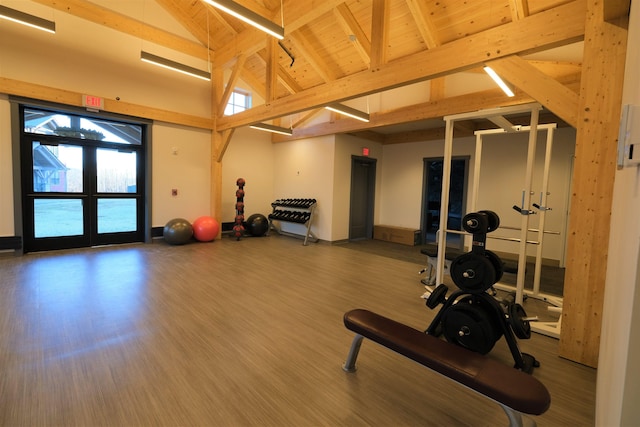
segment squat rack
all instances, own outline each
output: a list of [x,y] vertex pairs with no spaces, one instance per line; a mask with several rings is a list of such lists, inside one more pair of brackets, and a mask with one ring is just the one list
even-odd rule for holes
[[[542,244],[545,233],[550,233],[544,230],[546,211],[551,209],[547,206],[548,180],[553,142],[553,133],[557,124],[538,124],[541,107],[540,103],[531,103],[517,106],[498,108],[447,116],[443,117],[446,122],[440,221],[438,236],[438,252],[436,268],[436,283],[443,283],[447,232],[461,233],[455,230],[447,230],[447,224],[453,139],[454,123],[458,120],[464,120],[484,118],[489,120],[501,128],[473,132],[476,136],[475,163],[469,211],[475,212],[478,192],[483,135],[522,132],[529,132],[527,160],[521,206],[514,205],[514,209],[521,214],[520,239],[507,239],[519,242],[518,270],[515,291],[515,302],[522,305],[525,295],[551,303],[555,307],[549,307],[550,311],[561,311],[562,297],[540,293],[540,284],[542,253]],[[547,131],[544,171],[539,203],[532,201],[532,185],[535,162],[537,137],[538,128]],[[527,258],[527,244],[537,244],[533,291],[525,291],[524,286]],[[558,338],[560,333],[560,321],[555,322],[534,322],[531,326],[533,331]],[[513,125],[504,115],[506,114],[531,113],[530,126]],[[537,232],[537,241],[528,241],[529,225],[529,216],[536,213],[540,214]],[[515,290],[512,286],[497,283],[494,287],[505,290]],[[539,212],[531,210],[529,206],[534,206]]]

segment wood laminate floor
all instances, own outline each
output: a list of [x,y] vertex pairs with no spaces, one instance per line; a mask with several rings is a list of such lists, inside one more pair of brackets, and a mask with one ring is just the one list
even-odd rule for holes
[[[366,308],[423,330],[434,316],[419,297],[423,290],[413,263],[321,243],[302,246],[300,239],[274,236],[172,246],[162,243],[0,257],[0,424],[8,426],[368,426],[487,426],[508,425],[501,407],[393,352],[365,340],[355,375],[341,370],[353,336],[342,324],[342,314],[353,308]],[[536,419],[539,426],[588,426],[594,424],[595,370],[557,357],[558,340],[535,334],[528,341],[520,341],[520,350],[533,354],[543,365],[533,373],[551,390],[551,410]],[[503,338],[489,355],[511,363]]]

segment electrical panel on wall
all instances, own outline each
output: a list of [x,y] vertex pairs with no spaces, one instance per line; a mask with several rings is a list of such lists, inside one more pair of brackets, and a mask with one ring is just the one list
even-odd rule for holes
[[623,106],[618,139],[618,156],[617,165],[619,169],[626,167],[640,165],[640,105],[632,105],[628,104]]

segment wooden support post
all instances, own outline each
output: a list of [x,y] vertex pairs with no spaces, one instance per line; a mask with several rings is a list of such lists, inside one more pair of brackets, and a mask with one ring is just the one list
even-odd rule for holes
[[[561,334],[559,345],[559,356],[593,367],[597,366],[599,348],[608,247],[614,175],[616,168],[616,142],[619,124],[627,38],[627,25],[623,22],[612,23],[605,21],[603,1],[597,0],[588,0],[585,29],[585,43],[577,125],[577,134],[569,226]],[[621,20],[629,20],[627,15]]]

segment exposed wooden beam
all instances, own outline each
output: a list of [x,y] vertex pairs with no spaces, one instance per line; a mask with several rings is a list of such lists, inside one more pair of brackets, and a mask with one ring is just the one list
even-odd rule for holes
[[371,55],[370,70],[377,70],[386,63],[388,39],[388,26],[390,10],[389,0],[373,0],[372,4],[371,43]]
[[435,78],[430,81],[430,100],[432,101],[445,98],[445,77],[438,77],[440,78]]
[[[304,89],[292,78],[290,74],[286,72],[279,63],[277,66],[277,74],[278,80],[285,88],[290,94],[295,93]],[[266,49],[258,53],[259,57],[264,61],[265,65],[267,64],[267,54]]]
[[[437,140],[444,140],[445,136],[445,127],[440,128],[428,129],[395,133],[395,134],[386,135],[383,144],[387,145],[396,144]],[[467,136],[471,136],[474,134],[464,131],[461,133],[456,133],[456,137]]]
[[518,21],[528,16],[529,16],[528,0],[509,0],[509,5],[511,13],[512,21]]
[[324,81],[332,81],[337,79],[337,73],[325,61],[317,52],[317,47],[318,43],[312,39],[312,35],[304,28],[300,28],[295,34],[290,35],[290,38],[307,61]]
[[334,14],[347,35],[352,37],[352,42],[357,52],[366,65],[370,65],[371,42],[369,40],[366,34],[357,21],[346,4],[346,2],[337,6],[334,10]]
[[490,90],[407,106],[383,112],[371,113],[369,124],[354,120],[341,119],[304,128],[294,128],[293,136],[273,135],[273,141],[278,142],[331,134],[359,132],[396,124],[410,123],[423,120],[434,119],[440,119],[444,116],[467,111],[473,111],[503,106],[524,104],[534,101],[529,96],[519,93],[514,97],[505,99],[504,93],[499,89]]
[[[285,21],[285,36],[289,36],[300,28],[324,14],[329,12],[338,5],[344,2],[344,0],[306,0],[302,2],[298,0],[286,0],[283,5]],[[227,64],[240,54],[243,53],[250,55],[262,50],[266,47],[266,39],[263,37],[264,33],[251,27],[240,33],[232,42],[217,50],[213,63],[215,67],[221,67],[226,68]]]
[[215,132],[219,137],[214,138],[215,142],[214,150],[212,151],[214,160],[217,162],[221,162],[227,149],[233,135],[234,130],[229,130],[221,132]]
[[574,127],[577,127],[578,103],[578,95],[573,91],[552,78],[543,73],[538,69],[523,59],[516,55],[510,56],[487,62],[500,76],[526,93],[563,119]]
[[143,40],[152,42],[200,59],[208,60],[210,56],[205,46],[144,23],[140,21],[110,10],[85,0],[31,0],[33,1],[86,20],[139,38]]
[[266,67],[266,77],[265,75],[266,82],[265,86],[266,90],[266,96],[265,101],[267,105],[277,98],[276,91],[277,87],[278,61],[277,50],[278,46],[275,38],[269,37],[267,41],[266,58],[267,56]]
[[418,27],[418,29],[428,49],[441,45],[437,29],[431,19],[426,3],[422,0],[405,0],[411,12]]
[[370,141],[380,143],[384,143],[386,136],[383,134],[374,131],[368,130],[364,130],[366,131],[361,131],[353,133],[348,133],[349,135]]
[[265,81],[263,76],[258,77],[253,71],[247,68],[246,63],[242,73],[241,80],[245,82],[248,86],[252,88],[254,92],[264,99],[266,99],[266,92]]
[[456,131],[456,135],[461,135],[461,133],[468,133],[473,134],[477,130],[478,130],[477,126],[475,122],[471,120],[456,120],[453,124],[454,130]]
[[225,107],[228,103],[230,98],[238,79],[247,59],[245,55],[238,56],[238,58],[227,83],[221,98],[218,102],[218,114],[220,115],[224,114]]
[[[160,121],[210,130],[214,128],[214,122],[211,118],[194,116],[172,111],[164,110],[143,105],[128,103],[124,101],[104,97],[104,107],[103,111]],[[83,107],[82,102],[82,93],[75,92],[16,80],[7,78],[0,77],[0,93],[58,103],[72,106]]]
[[299,127],[303,125],[307,122],[326,110],[324,109],[315,109],[307,112],[293,122],[292,127],[294,128]]
[[607,0],[603,1],[603,5],[604,9],[603,13],[605,22],[609,22],[614,23],[620,18],[628,17],[630,10],[630,6],[631,0]]
[[[177,0],[154,0],[168,12],[204,46],[208,46],[208,32],[206,27],[200,25],[200,20],[193,14],[194,10],[193,8],[186,8],[180,5]],[[208,14],[207,7],[201,2],[194,2],[194,6],[198,9],[196,13],[204,15]]]
[[250,110],[222,118],[218,122],[219,130],[241,126],[323,106],[333,102],[337,102],[417,82],[431,79],[478,66],[489,60],[524,52],[529,53],[580,41],[584,34],[584,24],[585,6],[583,1],[578,0],[528,17],[517,23],[510,23],[415,54],[397,60],[385,65],[375,72],[366,70],[286,97],[273,102],[270,106],[257,106]]

